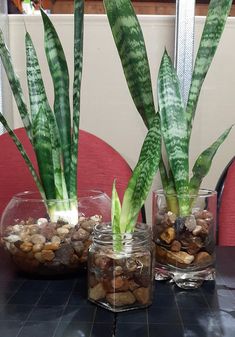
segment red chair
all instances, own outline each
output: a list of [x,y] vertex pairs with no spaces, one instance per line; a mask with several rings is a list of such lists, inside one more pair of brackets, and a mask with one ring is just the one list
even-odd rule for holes
[[[85,131],[80,130],[79,141],[78,172],[78,194],[82,197],[83,191],[90,190],[99,190],[105,192],[110,198],[113,181],[117,177],[117,189],[121,199],[126,188],[127,184],[132,172],[130,167],[117,151],[101,139]],[[28,190],[33,191],[37,190],[35,183],[21,155],[8,134],[7,133],[0,136],[0,215],[14,194]],[[26,151],[33,163],[37,168],[36,159],[32,147],[25,132],[24,128],[20,128],[15,130],[17,136],[23,144]],[[142,221],[145,221],[145,215],[143,212]]]
[[218,222],[217,239],[218,245],[225,246],[235,246],[235,156],[228,164],[223,171],[219,180],[217,184],[216,188],[218,195]]

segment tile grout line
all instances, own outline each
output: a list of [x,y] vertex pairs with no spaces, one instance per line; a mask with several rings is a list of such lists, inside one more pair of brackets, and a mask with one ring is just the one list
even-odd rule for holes
[[55,337],[58,330],[58,328],[60,324],[62,321],[63,316],[67,306],[74,290],[76,286],[77,282],[77,280],[74,280],[74,283],[71,289],[71,291],[69,295],[65,304],[63,305],[64,307],[62,311],[60,319],[58,321],[57,326],[56,326],[53,334],[52,337]]
[[97,310],[97,306],[94,311],[93,318],[91,326],[91,328],[89,336],[90,337],[92,336],[92,332],[95,320]]
[[22,281],[22,282],[16,289],[13,293],[8,299],[6,303],[7,304],[9,304],[9,302],[12,298],[18,291],[22,286],[25,282],[26,284],[26,280]]
[[18,337],[24,327],[28,320],[28,319],[35,308],[39,302],[43,295],[47,290],[49,286],[49,282],[50,283],[49,281],[47,285],[40,295],[38,299],[33,305],[32,309],[31,310],[24,321],[23,322],[22,326],[19,330],[17,335],[15,336]]
[[149,327],[149,323],[148,310],[146,307],[145,312],[146,310],[146,316],[147,330],[147,337],[151,336],[150,335]]
[[172,289],[171,289],[173,293],[176,307],[179,317],[181,326],[182,326],[183,332],[183,333],[185,332],[185,328],[182,317],[181,313],[180,308],[176,299],[176,294],[174,290]]

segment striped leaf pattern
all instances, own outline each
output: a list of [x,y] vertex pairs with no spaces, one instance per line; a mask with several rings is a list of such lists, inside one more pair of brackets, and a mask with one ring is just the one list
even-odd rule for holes
[[80,109],[81,81],[82,76],[83,54],[83,37],[84,15],[84,0],[75,1],[74,16],[74,72],[73,95],[73,119],[72,142],[71,156],[70,179],[70,197],[77,197],[77,168],[78,146],[79,131]]
[[35,118],[39,110],[42,105],[44,110],[49,110],[50,108],[47,98],[44,85],[42,78],[40,67],[38,61],[37,55],[31,37],[27,31],[25,36],[26,54],[26,64],[27,78],[29,95],[30,107],[32,123],[34,123]]
[[63,165],[62,157],[62,153],[59,135],[58,127],[54,116],[51,110],[47,110],[46,113],[49,128],[49,132],[51,147],[52,154],[53,172],[54,177],[55,193],[55,198],[58,199],[63,199],[65,200],[69,198],[69,197],[65,180]]
[[45,201],[46,198],[43,187],[37,173],[30,160],[22,144],[16,135],[10,127],[7,122],[3,115],[0,112],[0,121],[3,126],[8,133],[12,140],[14,142],[22,156],[31,173],[33,178],[42,197]]
[[33,127],[34,141],[34,148],[37,159],[41,179],[46,196],[47,199],[56,199],[55,191],[54,176],[54,171],[52,157],[52,149],[50,137],[50,132],[49,125],[46,112],[41,105],[35,119]]
[[178,194],[183,194],[188,193],[189,167],[188,158],[188,131],[185,111],[179,87],[179,81],[171,60],[166,51],[165,50],[161,63],[158,78],[158,88],[159,108],[161,119],[161,127],[162,133],[168,156],[170,167],[173,173],[176,190]]
[[[27,32],[25,39],[26,43],[26,49],[27,71],[27,75],[29,94],[33,129],[38,129],[36,123],[42,119],[37,118],[38,113],[40,109],[45,113],[45,117],[48,122],[49,135],[48,142],[50,139],[51,153],[52,157],[53,169],[54,181],[53,186],[55,186],[55,199],[68,199],[67,187],[66,188],[62,164],[62,156],[60,140],[58,128],[54,115],[49,105],[47,98],[39,64],[34,46],[30,36]],[[40,158],[39,154],[36,158]],[[42,163],[39,167],[41,167]]]
[[152,89],[149,65],[147,55],[145,44],[142,31],[140,25],[136,16],[130,0],[104,0],[104,4],[113,35],[117,48],[130,92],[137,109],[149,129],[151,127],[155,114],[155,110]]
[[121,232],[132,232],[138,216],[139,212],[145,201],[149,192],[154,177],[158,168],[159,163],[161,154],[161,142],[160,121],[157,115],[153,121],[152,126],[149,130],[143,144],[139,158],[138,162],[134,170],[124,195],[121,214],[120,223]]
[[41,13],[44,25],[45,39],[45,49],[51,75],[53,80],[55,97],[54,104],[54,111],[59,129],[62,147],[63,155],[63,161],[65,173],[66,184],[69,188],[70,178],[70,171],[71,149],[71,125],[70,114],[69,91],[69,77],[67,64],[62,46],[59,39],[58,35],[52,23],[46,14],[41,9]]
[[208,13],[204,27],[199,47],[196,58],[195,63],[189,95],[186,109],[189,131],[189,135],[191,134],[192,124],[194,118],[198,100],[202,85],[212,61],[216,51],[229,13],[232,5],[232,0],[211,0],[209,6]]
[[197,159],[195,163],[192,172],[193,170],[193,175],[190,181],[190,193],[193,194],[197,194],[203,179],[208,173],[210,169],[212,162],[213,159],[217,151],[221,144],[222,144],[229,134],[232,128],[232,125],[231,127],[224,131],[224,132],[210,147],[203,151]]
[[18,108],[20,115],[28,136],[31,142],[32,142],[32,128],[31,123],[28,112],[23,93],[19,79],[14,70],[11,57],[4,40],[3,32],[0,29],[0,55],[2,62],[3,65],[11,87],[12,92],[14,96],[16,104]]

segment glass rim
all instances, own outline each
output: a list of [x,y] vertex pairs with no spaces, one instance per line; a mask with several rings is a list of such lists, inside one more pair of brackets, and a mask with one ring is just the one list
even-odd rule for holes
[[[150,240],[152,236],[151,230],[151,226],[148,224],[137,222],[137,225],[141,226],[139,227],[135,227],[135,231],[131,233],[127,233],[129,232],[118,234],[120,233],[112,233],[112,226],[111,222],[104,222],[106,223],[101,223],[97,224],[94,226],[93,235],[93,239],[95,243],[107,245],[112,245],[115,238],[120,238],[121,235],[121,238],[122,242],[129,242],[133,241],[136,235],[141,234],[139,235],[144,235],[144,236],[140,243],[135,241],[132,243],[137,244],[141,244],[142,242],[146,242]],[[106,237],[106,236],[111,238],[108,240],[103,240],[102,237]]]
[[[82,195],[77,197],[77,199],[73,198],[63,199],[47,199],[48,202],[61,203],[63,203],[67,201],[73,201],[73,203],[76,199],[78,203],[82,200],[89,199],[95,199],[100,197],[103,196],[109,197],[106,193],[100,190],[91,189],[91,190],[84,190],[84,192],[86,191],[87,195],[83,196]],[[16,194],[12,196],[11,200],[19,200],[23,202],[29,201],[30,202],[38,202],[45,203],[45,201],[42,197],[39,191],[24,191]]]
[[203,188],[202,188],[198,190],[198,193],[188,194],[187,194],[167,193],[164,189],[159,189],[153,190],[152,194],[153,194],[154,198],[156,195],[163,196],[171,196],[179,198],[189,197],[192,198],[216,196],[217,195],[217,191],[215,190]]

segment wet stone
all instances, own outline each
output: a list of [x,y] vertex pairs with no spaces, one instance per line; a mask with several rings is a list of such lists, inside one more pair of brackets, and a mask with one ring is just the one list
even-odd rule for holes
[[93,231],[95,224],[96,224],[94,220],[86,220],[81,223],[81,227],[85,230],[90,233]]
[[175,229],[172,227],[170,227],[166,229],[160,236],[161,240],[162,240],[168,244],[169,244],[174,240],[176,235],[175,234]]
[[79,241],[73,241],[72,244],[73,247],[78,256],[81,256],[82,255],[84,250],[84,246],[83,242]]
[[55,255],[56,259],[60,261],[61,263],[65,265],[69,265],[71,257],[74,253],[74,249],[68,244],[63,244],[59,249],[55,251]]
[[50,261],[53,260],[53,259],[55,256],[54,252],[51,250],[44,250],[44,248],[41,252],[41,254],[42,258],[46,261]]
[[119,276],[115,278],[111,281],[111,284],[114,289],[118,289],[122,287],[124,284],[124,282],[121,276]]
[[128,292],[110,293],[109,292],[106,296],[106,300],[113,306],[119,307],[133,304],[136,300],[135,296],[133,295],[131,291],[126,291]]
[[51,224],[46,224],[41,227],[41,233],[47,240],[51,240],[54,235],[55,237],[56,233],[55,224],[54,226]]
[[171,251],[175,252],[179,252],[181,250],[181,246],[182,246],[180,242],[176,240],[174,240],[171,245]]
[[36,253],[37,252],[39,252],[43,249],[44,245],[42,244],[35,244],[34,246],[33,244],[32,251]]
[[46,242],[46,238],[44,236],[40,234],[35,234],[31,236],[31,242],[34,244],[44,244]]
[[20,245],[20,249],[24,252],[28,252],[32,250],[33,244],[30,242],[24,242]]
[[80,240],[84,241],[89,238],[90,235],[91,234],[82,228],[80,228],[73,234],[72,239],[75,240]]
[[150,289],[148,287],[144,288],[146,287],[142,287],[135,289],[133,292],[134,295],[136,299],[140,304],[144,305],[148,303],[149,303],[150,299]]
[[102,284],[100,283],[99,283],[92,288],[89,288],[89,295],[90,299],[94,300],[95,301],[99,300],[105,297],[106,293],[104,288]]
[[189,215],[191,216],[187,216],[185,219],[185,226],[191,233],[194,230],[197,224],[196,220],[194,215]]

